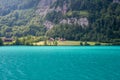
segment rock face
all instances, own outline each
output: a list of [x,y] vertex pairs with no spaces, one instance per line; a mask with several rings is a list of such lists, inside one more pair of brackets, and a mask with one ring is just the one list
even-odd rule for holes
[[[75,19],[77,18],[72,18],[64,19],[60,21],[60,24],[67,24],[72,25],[73,24],[77,25],[81,25],[83,28],[88,26],[89,25],[89,21],[88,21],[87,17],[82,17],[84,18]],[[51,22],[46,20],[44,23],[44,26],[48,29],[50,29],[54,27],[54,23]]]
[[50,29],[54,27],[54,24],[51,22],[46,20],[44,23],[44,26],[48,29]]
[[53,10],[54,9],[50,9],[51,4],[52,4],[57,0],[41,0],[38,5],[37,8],[36,13],[39,14],[39,15],[44,17],[44,15],[45,17],[47,13]]
[[[51,9],[50,6],[57,0],[40,0],[40,1],[37,7],[36,14],[39,14],[41,18],[42,16],[43,18],[47,15],[46,14],[54,10],[54,8]],[[55,24],[47,20],[46,21],[45,20],[43,24],[47,29],[51,29],[54,25]]]
[[[47,14],[48,13],[53,12],[51,11],[62,12],[63,16],[64,15],[67,13],[68,9],[69,8],[67,3],[65,1],[62,6],[58,6],[54,7],[51,8],[51,4],[52,5],[58,0],[40,0],[40,1],[37,7],[36,13],[40,15],[41,17],[45,17]],[[59,23],[60,24],[70,24],[68,25],[77,24],[83,26],[81,27],[88,26],[89,25],[89,21],[88,21],[87,17],[80,17],[79,19],[72,17],[74,18],[69,18],[61,20]],[[55,24],[50,21],[46,20],[43,22],[43,25],[48,29],[52,29],[50,28],[54,27]]]
[[89,21],[88,21],[87,17],[82,17],[84,18],[75,19],[77,18],[73,18],[63,19],[64,20],[60,21],[60,24],[71,24],[69,25],[73,24],[77,24],[83,26],[81,27],[88,26],[89,25]]
[[65,2],[64,4],[62,7],[58,6],[57,8],[53,7],[55,8],[50,8],[51,5],[55,3],[53,2],[56,2],[56,0],[41,0],[38,5],[37,8],[36,13],[39,14],[39,15],[44,17],[46,14],[52,11],[60,12],[58,11],[60,11],[64,14],[66,14],[68,7],[67,9],[67,4]]
[[57,7],[56,9],[55,7],[55,11],[57,12],[61,11],[59,12],[63,12],[61,13],[65,15],[66,14],[68,9],[67,4],[68,3],[64,3],[64,5],[62,7],[58,6]]

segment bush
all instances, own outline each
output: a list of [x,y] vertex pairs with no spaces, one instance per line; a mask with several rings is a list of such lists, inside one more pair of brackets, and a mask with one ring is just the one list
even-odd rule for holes
[[94,46],[97,46],[102,45],[98,42],[94,44],[96,45]]
[[86,41],[84,44],[84,46],[89,46],[90,44],[89,45]]
[[80,46],[83,46],[83,44],[84,43],[80,42]]

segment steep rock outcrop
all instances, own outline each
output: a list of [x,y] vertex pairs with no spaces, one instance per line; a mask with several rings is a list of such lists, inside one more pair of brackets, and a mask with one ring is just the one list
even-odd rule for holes
[[[40,17],[45,18],[47,14],[53,11],[60,12],[63,14],[61,15],[66,15],[66,14],[68,11],[69,6],[68,5],[70,4],[65,2],[65,0],[61,6],[60,5],[54,6],[53,5],[58,1],[56,0],[41,0],[38,5],[37,8],[36,13],[40,15]],[[59,24],[69,24],[69,25],[73,24],[77,24],[83,26],[81,27],[88,26],[89,25],[89,21],[88,21],[87,17],[81,17],[78,19],[74,17],[73,18],[69,18],[65,19],[64,18],[59,21]],[[43,23],[43,25],[48,29],[52,29],[50,28],[54,27],[55,23],[52,22],[48,20],[45,20]]]
[[83,26],[81,27],[88,26],[89,25],[89,21],[88,21],[87,17],[82,17],[84,18],[75,19],[77,18],[73,18],[63,19],[64,20],[60,21],[60,24],[69,24],[69,25],[73,24],[77,24]]
[[50,8],[50,6],[57,0],[41,0],[38,5],[37,8],[36,13],[40,15],[41,16],[45,17],[47,13],[48,13],[53,10],[55,10]]

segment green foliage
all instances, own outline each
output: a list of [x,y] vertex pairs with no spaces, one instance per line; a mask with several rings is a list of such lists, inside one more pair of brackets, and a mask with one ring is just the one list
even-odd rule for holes
[[3,44],[3,42],[1,38],[0,39],[0,46],[4,45]]
[[84,43],[80,42],[80,46],[83,46],[83,44]]
[[46,20],[48,20],[52,22],[58,24],[56,23],[60,23],[59,22],[63,17],[62,13],[60,12],[53,11],[53,12],[47,14],[46,16]]
[[5,16],[1,16],[0,19],[0,23],[1,25],[5,25],[11,27],[16,26],[20,26],[24,25],[24,26],[29,22],[27,21],[31,21],[29,20],[33,18],[33,10],[17,10],[15,11],[14,11],[11,13]]
[[120,4],[118,3],[112,3],[113,0],[93,0],[95,1],[89,0],[73,0],[75,1],[69,0],[64,0],[59,1],[59,0],[56,2],[56,6],[60,6],[61,4],[65,4],[62,2],[66,1],[64,2],[68,1],[68,9],[69,7],[67,14],[64,16],[69,17],[74,17],[78,18],[83,15],[87,15],[85,16],[88,17],[89,21],[89,27],[87,27],[83,28],[77,25],[60,25],[56,26],[47,32],[48,36],[55,38],[57,37],[61,37],[65,38],[69,40],[73,40],[88,41],[106,42],[116,42],[113,40],[118,39],[120,39],[120,8]]
[[16,39],[13,45],[27,45],[25,46],[33,45],[31,44],[35,41],[34,40],[30,41],[32,40],[30,39],[34,37],[27,36],[27,37],[16,38]]
[[58,44],[57,40],[54,41],[54,46],[57,46]]
[[86,11],[70,11],[66,13],[66,17],[72,18],[73,17],[77,18],[82,17],[88,17],[89,15],[90,14]]
[[85,41],[84,44],[84,46],[89,46],[91,44],[87,44],[89,43]]
[[[10,1],[6,0],[0,0],[0,13],[1,11],[0,16],[0,35],[1,37],[5,36],[6,37],[10,37],[14,36],[19,37],[30,35],[39,36],[44,35],[46,31],[45,27],[42,26],[40,22],[39,16],[35,14],[35,7],[36,9],[38,2],[39,4],[39,0],[8,0]],[[5,12],[8,10],[9,10],[9,12]]]
[[49,45],[47,44],[47,40],[45,40],[44,43],[45,46]]
[[46,28],[43,26],[34,25],[30,25],[27,31],[26,30],[26,34],[32,35],[35,36],[43,36],[46,31]]
[[0,13],[1,11],[0,16],[4,16],[15,10],[19,10],[18,9],[20,10],[21,9],[29,9],[34,7],[37,6],[37,5],[39,1],[40,0],[0,0]]
[[[64,38],[68,40],[88,41],[105,42],[109,42],[117,44],[119,44],[120,34],[120,4],[118,3],[112,3],[113,0],[73,0],[58,0],[50,7],[55,7],[56,9],[59,5],[62,9],[66,2],[66,4],[68,8],[67,13],[63,15],[61,11],[57,12],[56,11],[52,11],[46,15],[45,19],[43,20],[37,15],[36,16],[35,11],[39,2],[39,0],[0,0],[0,37],[3,36],[10,37],[15,36],[19,37],[31,35],[36,36],[44,36],[46,33],[48,37],[52,37],[54,38],[59,37]],[[87,27],[82,27],[76,24],[77,25],[70,25],[64,24],[60,25],[58,24],[62,19],[73,18],[80,18],[83,17],[87,17],[89,20],[89,26]],[[48,20],[56,24],[53,28],[47,31],[45,27],[41,23],[45,20]],[[16,43],[16,44],[20,43],[21,44],[27,44],[32,42],[30,41],[25,42],[23,38],[23,41],[21,40]]]
[[17,38],[14,44],[15,45],[22,45],[21,41]]
[[[20,14],[19,12],[19,18],[15,20],[12,20],[12,16],[11,18],[10,15],[3,17],[1,17],[0,25],[1,23],[0,30],[0,36],[4,36],[9,37],[15,36],[20,37],[29,35],[40,36],[45,34],[46,30],[47,29],[43,26],[35,23],[35,24],[31,22],[31,21],[33,17],[32,15],[31,17],[32,13],[33,12],[27,13],[30,11],[25,11],[25,14],[22,10]],[[23,15],[25,16],[22,16]]]
[[96,45],[94,46],[98,46],[102,45],[98,42],[94,44]]
[[64,24],[66,25],[59,25],[55,27],[47,32],[47,36],[55,38],[59,37],[64,38],[68,40],[80,40],[80,36],[83,35],[79,33],[82,32],[84,30],[81,26],[75,25],[70,25]]

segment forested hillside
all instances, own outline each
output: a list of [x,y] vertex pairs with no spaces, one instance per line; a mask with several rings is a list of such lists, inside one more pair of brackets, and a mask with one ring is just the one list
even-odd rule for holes
[[28,9],[34,7],[38,4],[39,0],[0,0],[0,13],[1,11],[0,15],[3,15],[1,16],[6,15],[15,10]]
[[36,36],[45,36],[55,38],[59,37],[64,38],[68,40],[73,40],[90,41],[109,42],[120,42],[120,1],[110,0],[62,0],[0,0],[0,36],[3,37],[19,37],[31,35]]
[[0,0],[0,36],[4,36],[9,37],[15,36],[20,37],[30,35],[44,35],[45,31],[44,27],[40,25],[39,21],[40,23],[39,15],[38,17],[35,13],[37,5],[38,7],[39,0]]
[[[62,17],[66,18],[70,17],[74,18],[87,17],[89,21],[89,24],[87,28],[85,26],[84,29],[81,25],[75,24],[70,25],[68,24],[64,24],[58,25],[52,29],[48,31],[48,35],[52,37],[63,37],[70,40],[74,40],[89,41],[93,41],[110,42],[116,42],[116,41],[120,42],[120,10],[120,2],[115,2],[112,0],[80,0],[73,0],[75,1],[69,0],[58,0],[58,1],[55,6],[57,5],[62,6],[64,5],[62,4],[67,4],[68,6],[68,8],[66,14],[62,15],[62,16]],[[56,21],[56,17],[53,17],[52,20],[55,19]],[[81,16],[80,12],[83,13]],[[59,14],[58,17],[61,16]]]

